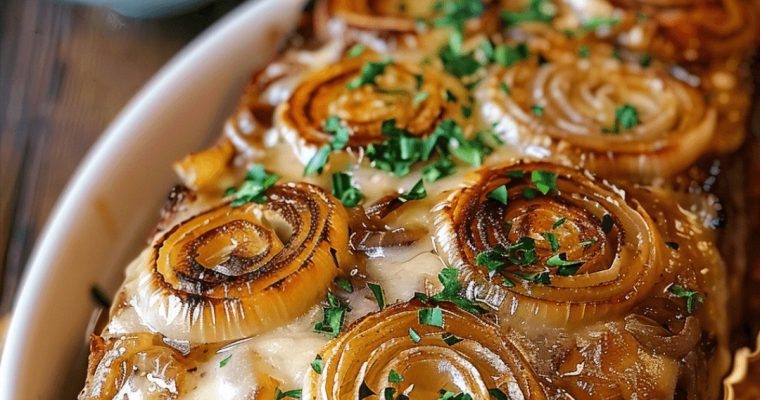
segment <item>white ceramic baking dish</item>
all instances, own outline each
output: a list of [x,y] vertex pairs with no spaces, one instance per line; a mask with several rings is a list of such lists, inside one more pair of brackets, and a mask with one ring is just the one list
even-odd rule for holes
[[58,202],[33,252],[11,322],[0,366],[0,399],[54,399],[71,398],[82,384],[84,346],[88,323],[95,307],[90,294],[91,286],[97,285],[112,293],[121,280],[126,262],[136,254],[157,218],[157,210],[175,179],[171,167],[172,162],[189,152],[198,149],[218,134],[226,114],[230,112],[253,68],[266,62],[276,49],[279,39],[297,22],[303,0],[260,0],[240,6],[197,39],[166,65],[129,104],[105,132],[82,163]]

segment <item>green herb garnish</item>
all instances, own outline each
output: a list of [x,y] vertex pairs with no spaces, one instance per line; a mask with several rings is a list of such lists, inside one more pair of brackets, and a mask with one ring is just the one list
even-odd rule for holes
[[320,355],[317,355],[310,365],[313,371],[318,374],[321,374],[323,369],[323,361]]
[[373,283],[367,283],[367,286],[371,291],[380,310],[383,310],[385,307],[385,303],[384,292],[382,288],[379,284]]
[[504,205],[507,205],[508,201],[508,191],[506,185],[500,185],[487,194],[487,198],[495,200]]
[[219,362],[219,366],[220,368],[225,367],[230,360],[232,356],[232,354],[231,354],[226,357]]
[[323,128],[325,132],[332,135],[331,143],[320,147],[308,162],[304,170],[304,176],[308,176],[315,172],[320,173],[329,160],[329,156],[332,151],[343,149],[347,146],[349,140],[350,132],[349,128],[343,126],[339,118],[335,116],[330,116],[325,121]]
[[363,65],[360,71],[359,76],[348,82],[347,87],[352,90],[356,89],[364,85],[374,85],[376,78],[384,73],[387,66],[391,64],[392,60],[388,58],[380,62],[368,62]]
[[302,394],[302,390],[300,389],[288,390],[290,391],[282,392],[278,387],[275,392],[275,400],[281,400],[286,398],[299,399],[301,398]]
[[442,328],[444,324],[444,319],[442,309],[437,306],[435,307],[431,307],[423,308],[418,311],[418,319],[420,324],[439,327]]
[[442,335],[442,339],[448,346],[452,346],[465,340],[455,335],[448,332],[444,332]]
[[531,110],[533,114],[539,117],[541,117],[543,116],[545,111],[543,107],[539,105],[535,104],[531,106]]
[[540,22],[547,23],[552,21],[557,12],[556,8],[550,0],[530,0],[530,1],[525,9],[521,11],[502,11],[501,17],[506,26],[512,26],[527,22]]
[[419,343],[421,339],[421,338],[417,332],[412,328],[410,326],[409,331],[409,335],[411,339],[414,343]]
[[549,232],[545,232],[541,234],[548,243],[549,243],[552,250],[554,252],[558,251],[559,247],[559,242],[555,235],[553,233]]
[[362,54],[365,51],[366,47],[364,44],[358,43],[353,46],[348,50],[347,55],[351,58],[355,58]]
[[549,171],[535,170],[531,174],[531,180],[539,191],[544,195],[546,195],[552,191],[557,191],[557,174]]
[[625,104],[615,109],[615,120],[613,128],[603,128],[602,131],[604,133],[617,134],[623,131],[627,131],[632,129],[641,123],[637,109],[629,104]]
[[255,165],[248,170],[243,183],[237,188],[233,187],[226,190],[225,193],[226,196],[231,196],[235,199],[230,203],[230,207],[237,207],[249,202],[259,203],[260,204],[265,202],[267,198],[264,192],[277,182],[280,177],[275,174],[268,174],[262,165]]
[[353,185],[351,176],[342,172],[337,172],[332,175],[332,194],[338,198],[342,202],[345,207],[351,208],[357,206],[363,198],[363,195],[357,187]]
[[337,297],[328,290],[327,295],[328,306],[323,308],[323,320],[316,323],[314,327],[315,332],[326,334],[335,338],[339,333],[342,327],[348,307]]
[[687,289],[677,284],[672,284],[668,289],[668,291],[677,297],[686,299],[686,307],[689,314],[693,313],[696,303],[702,303],[704,300],[704,296],[699,292]]
[[422,179],[418,180],[414,186],[407,192],[400,195],[399,198],[402,202],[413,200],[419,200],[424,198],[428,195],[425,189],[424,184]]
[[403,376],[396,371],[394,370],[390,370],[389,373],[388,378],[388,382],[393,383],[399,383],[403,382]]

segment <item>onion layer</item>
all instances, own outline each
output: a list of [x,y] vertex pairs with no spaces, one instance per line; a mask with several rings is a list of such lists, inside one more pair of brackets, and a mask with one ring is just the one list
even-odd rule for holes
[[[475,399],[490,399],[488,389],[498,389],[513,399],[545,399],[544,390],[519,348],[499,334],[497,327],[450,304],[440,304],[444,327],[421,324],[419,314],[427,305],[414,301],[396,305],[359,320],[348,331],[329,343],[321,352],[323,366],[321,374],[311,371],[304,384],[303,399],[360,399],[359,393],[369,390],[381,397],[389,387],[396,394],[404,393],[411,398],[437,398],[439,390],[470,394]],[[401,382],[388,382],[391,369],[401,375]],[[443,340],[450,335],[462,340],[451,345]],[[419,334],[419,340],[415,342],[409,332]]]
[[[632,33],[624,42],[647,50],[661,58],[677,61],[718,61],[726,57],[737,55],[742,56],[752,51],[758,40],[758,16],[750,1],[740,0],[710,0],[694,1],[672,0],[611,0],[612,5],[629,12],[628,18],[639,30],[634,37],[644,36],[634,42]],[[640,14],[646,15],[646,19],[639,18]]]
[[[484,85],[478,90],[477,97],[483,104],[481,111],[486,121],[496,124],[496,130],[504,139],[532,156],[547,157],[552,155],[573,165],[578,165],[607,176],[646,181],[659,176],[672,176],[686,168],[706,152],[713,136],[716,120],[716,111],[706,104],[701,93],[654,66],[645,69],[604,57],[592,57],[587,60],[573,58],[541,65],[531,60],[509,69],[494,69]],[[627,108],[631,121],[620,123],[621,108]]]
[[382,62],[382,60],[366,58],[347,58],[309,76],[294,91],[289,100],[281,104],[277,111],[276,120],[285,139],[292,145],[301,161],[306,164],[318,146],[329,143],[333,136],[323,130],[323,124],[328,117],[336,116],[352,131],[348,146],[354,148],[386,140],[381,131],[382,122],[394,118],[397,127],[406,129],[413,135],[422,136],[431,133],[442,119],[450,118],[462,122],[462,107],[469,99],[469,93],[458,80],[433,67],[394,62],[387,65],[382,73],[375,78],[375,84],[365,84],[353,89],[347,87],[348,83],[359,76],[366,62]]
[[[663,242],[657,227],[644,209],[635,201],[627,201],[616,188],[601,183],[578,171],[545,163],[531,163],[485,169],[476,174],[474,183],[453,193],[438,209],[436,241],[450,264],[463,270],[465,279],[472,280],[467,294],[513,319],[538,321],[557,326],[575,326],[622,314],[648,295],[660,278],[663,267]],[[534,257],[530,262],[506,261],[503,269],[492,273],[476,259],[482,253],[512,246],[529,240],[535,244]],[[556,189],[546,195],[528,196],[530,190],[536,190],[531,181],[535,173],[556,176]],[[490,192],[506,186],[508,202],[507,206],[489,197]],[[575,261],[574,271],[550,266],[550,258],[556,263],[564,252],[563,261]],[[508,254],[509,260],[523,256],[529,251],[524,248]],[[553,246],[547,238],[547,231],[557,240]],[[545,274],[542,279],[532,279]]]
[[206,343],[237,339],[255,334],[286,322],[305,311],[323,297],[326,289],[348,258],[347,216],[344,208],[331,196],[318,187],[307,184],[275,185],[267,191],[268,200],[262,204],[248,203],[238,207],[224,205],[210,209],[175,226],[155,242],[149,261],[140,266],[135,306],[141,317],[152,327],[170,338]]
[[159,400],[176,399],[181,395],[181,388],[185,373],[191,363],[179,352],[163,343],[160,336],[147,333],[139,333],[119,338],[106,340],[96,335],[91,338],[88,378],[85,387],[79,394],[79,400],[108,400],[118,398],[132,398],[135,394],[150,397],[139,397]]

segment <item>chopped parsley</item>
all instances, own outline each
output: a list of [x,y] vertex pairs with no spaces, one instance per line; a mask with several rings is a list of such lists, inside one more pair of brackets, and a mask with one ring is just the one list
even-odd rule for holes
[[421,341],[421,337],[420,336],[414,329],[410,327],[409,330],[409,335],[411,339],[414,343],[418,343]]
[[475,57],[474,52],[464,53],[459,52],[449,44],[441,48],[438,55],[445,69],[448,73],[460,78],[472,75],[481,68],[481,65]]
[[492,389],[488,389],[489,395],[493,398],[497,400],[510,400],[510,397],[501,390],[497,388],[490,388]]
[[438,327],[442,328],[444,324],[444,319],[442,309],[438,306],[433,307],[429,307],[423,308],[418,311],[418,319],[420,324]]
[[470,19],[478,17],[484,13],[485,8],[480,0],[449,0],[445,1],[437,1],[434,6],[434,10],[442,14],[433,21],[434,26],[439,27],[449,26],[454,28],[459,31],[463,31],[465,22]]
[[582,27],[587,30],[592,31],[597,30],[601,28],[610,28],[616,25],[620,22],[620,19],[616,17],[611,17],[598,16],[587,19],[589,20],[582,23]]
[[367,283],[367,286],[371,291],[380,310],[384,309],[386,304],[385,303],[384,291],[380,285],[375,283]]
[[584,241],[580,242],[579,244],[580,246],[585,248],[590,246],[596,243],[597,241],[597,239],[595,238],[591,238],[591,239]]
[[549,243],[552,250],[554,252],[558,251],[559,247],[560,247],[559,242],[555,235],[553,233],[549,232],[545,232],[541,234],[548,243]]
[[531,106],[531,110],[533,114],[539,117],[541,117],[543,116],[545,111],[543,107],[537,104],[535,104]]
[[231,207],[237,207],[249,202],[259,203],[260,204],[265,202],[267,198],[264,192],[277,182],[280,177],[275,174],[268,174],[262,165],[255,165],[248,170],[243,183],[237,188],[233,187],[229,188],[225,191],[225,196],[233,196],[234,200],[230,204]]
[[623,131],[627,131],[632,129],[641,123],[637,109],[629,104],[625,104],[616,108],[614,126],[611,128],[603,128],[602,131],[604,133],[617,134]]
[[496,47],[493,54],[493,63],[507,67],[511,66],[523,60],[527,59],[530,55],[529,49],[525,43],[520,43],[514,46],[502,45]]
[[387,58],[380,62],[368,62],[363,65],[358,76],[352,80],[348,82],[347,87],[352,90],[357,89],[364,85],[374,85],[376,78],[384,73],[387,66],[392,62],[390,58]]
[[220,368],[225,367],[231,358],[232,357],[232,353],[225,358],[223,359],[219,362],[219,366]]
[[381,133],[389,139],[384,142],[369,144],[366,149],[366,154],[374,167],[391,173],[397,176],[406,176],[411,170],[411,166],[420,161],[427,160],[430,154],[423,153],[424,141],[405,130],[395,126],[396,121],[392,119],[383,122],[381,128]]
[[413,98],[412,103],[415,107],[416,106],[425,101],[429,96],[428,92],[424,91],[419,91],[421,92],[417,92]]
[[472,114],[472,107],[470,106],[462,105],[461,108],[462,115],[466,118],[469,118]]
[[396,371],[392,369],[389,371],[388,378],[388,382],[393,383],[399,383],[403,382],[403,376]]
[[442,335],[442,339],[448,346],[452,346],[464,340],[464,339],[460,338],[453,334],[448,332],[444,332]]
[[510,264],[521,266],[526,266],[534,264],[537,259],[535,244],[535,240],[526,236],[520,238],[517,242],[508,246],[499,245],[491,250],[481,252],[477,255],[475,260],[476,264],[486,267],[491,277],[502,268]]
[[407,192],[400,195],[399,198],[402,202],[413,200],[419,200],[425,198],[427,194],[422,178],[420,180],[416,182],[414,186]]
[[323,320],[316,323],[314,327],[315,332],[326,334],[330,336],[335,337],[339,334],[343,324],[348,307],[337,297],[328,290],[327,295],[328,306],[323,308]]
[[280,400],[288,398],[295,399],[300,399],[302,395],[302,390],[300,389],[296,389],[283,392],[278,388],[277,388],[275,392],[275,400]]
[[549,171],[535,170],[531,174],[531,180],[539,191],[544,195],[546,195],[553,191],[557,191],[557,174]]
[[482,313],[482,309],[472,301],[460,294],[462,287],[458,277],[459,272],[456,268],[450,267],[444,267],[438,275],[438,280],[442,283],[443,287],[442,291],[430,297],[420,294],[419,299],[428,302],[438,303],[443,302],[449,302],[455,305],[461,309],[474,314]]
[[524,280],[531,283],[536,283],[545,285],[549,285],[551,282],[549,272],[524,273],[516,272],[514,274]]
[[469,394],[465,393],[461,393],[457,394],[453,392],[441,389],[439,392],[440,396],[435,400],[473,400],[473,397]]
[[550,0],[530,0],[530,1],[525,9],[521,11],[502,11],[501,18],[506,26],[512,26],[527,22],[540,22],[547,23],[552,21],[557,12],[556,8]]
[[495,200],[504,205],[507,205],[508,201],[508,191],[506,185],[500,185],[487,194],[487,198]]
[[344,277],[337,277],[335,281],[338,286],[342,289],[348,293],[353,293],[353,286],[350,280]]
[[552,228],[552,229],[556,229],[566,222],[566,218],[565,217],[561,217],[553,223]]
[[365,51],[366,47],[364,44],[358,43],[353,46],[348,50],[347,55],[351,58],[355,58],[359,56]]
[[363,198],[363,195],[359,189],[352,184],[352,179],[350,175],[342,172],[337,172],[332,175],[332,194],[338,198],[345,207],[351,208],[357,206]]
[[668,289],[668,291],[677,297],[686,299],[686,307],[689,314],[693,313],[696,303],[702,303],[704,299],[703,295],[699,292],[687,289],[677,284],[672,284]]
[[456,165],[448,158],[444,157],[429,164],[424,167],[422,173],[423,180],[427,182],[434,182],[438,180],[451,175],[456,172]]
[[321,173],[324,167],[328,163],[330,153],[335,150],[339,150],[345,148],[348,143],[350,134],[349,128],[343,126],[339,118],[335,116],[330,116],[325,121],[323,129],[327,133],[333,135],[331,143],[320,147],[308,162],[304,170],[304,177],[313,174],[314,172]]
[[317,355],[310,365],[313,371],[318,374],[321,374],[323,369],[323,361],[320,355]]
[[511,90],[507,83],[501,81],[499,87],[502,92],[508,96],[511,95]]
[[559,253],[561,254],[556,254],[551,257],[545,262],[548,267],[558,267],[557,275],[566,276],[574,275],[583,263],[583,261],[575,260],[577,261],[571,261],[566,259],[566,253]]

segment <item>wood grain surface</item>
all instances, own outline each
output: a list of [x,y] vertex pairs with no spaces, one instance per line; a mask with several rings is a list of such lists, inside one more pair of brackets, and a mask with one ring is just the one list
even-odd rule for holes
[[51,0],[1,0],[0,5],[0,313],[8,311],[11,307],[31,249],[55,202],[80,160],[107,125],[133,95],[167,60],[205,28],[237,4],[240,0],[223,0],[186,16],[157,20],[137,20],[125,18],[107,10]]

